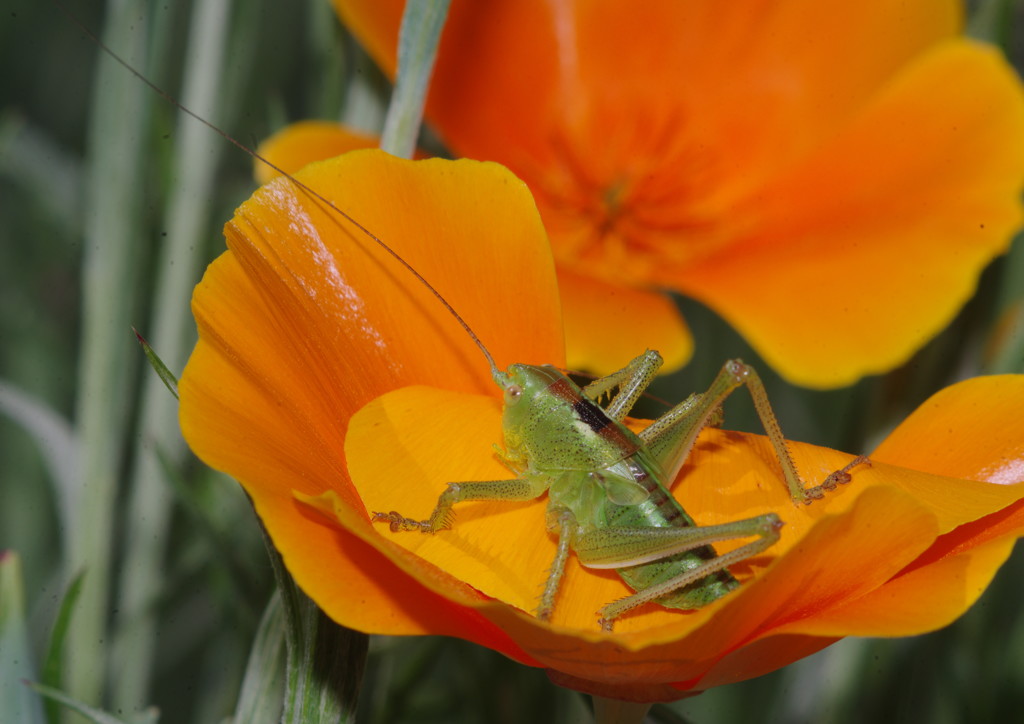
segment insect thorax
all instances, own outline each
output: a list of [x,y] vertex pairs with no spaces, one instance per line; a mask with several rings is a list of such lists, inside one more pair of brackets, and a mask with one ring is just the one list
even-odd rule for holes
[[524,461],[524,467],[535,473],[557,474],[563,471],[600,471],[634,454],[642,446],[637,436],[622,424],[608,418],[601,407],[586,397],[578,386],[552,366],[512,365],[509,370],[510,378],[523,390],[517,399],[510,401],[507,395],[503,416],[503,434],[509,457]]

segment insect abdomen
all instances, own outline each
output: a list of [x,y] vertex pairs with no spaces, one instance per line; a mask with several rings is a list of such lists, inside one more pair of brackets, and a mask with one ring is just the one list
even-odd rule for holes
[[[652,461],[646,460],[646,453],[641,450],[627,461],[632,471],[633,479],[648,491],[648,499],[638,505],[617,505],[610,502],[606,504],[606,522],[609,527],[691,527],[697,525],[659,480]],[[675,577],[717,556],[713,546],[705,545],[653,562],[617,569],[617,572],[630,587],[639,591]],[[708,576],[657,600],[658,604],[669,608],[696,609],[706,605],[738,587],[739,583],[728,571],[724,570]]]

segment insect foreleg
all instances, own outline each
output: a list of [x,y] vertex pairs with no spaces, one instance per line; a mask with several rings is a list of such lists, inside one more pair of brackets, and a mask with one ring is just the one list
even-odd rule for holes
[[583,388],[584,395],[596,402],[604,395],[617,387],[618,391],[604,408],[605,414],[614,421],[621,421],[645,391],[663,363],[661,355],[657,351],[648,350],[634,359],[619,371],[593,381]]
[[549,485],[548,478],[541,476],[525,476],[516,479],[450,483],[439,498],[434,510],[428,519],[421,520],[405,517],[394,510],[388,513],[376,512],[372,513],[372,520],[376,522],[387,521],[392,532],[417,530],[426,533],[433,533],[450,526],[453,518],[452,507],[459,502],[476,500],[509,501],[534,499],[543,494]]
[[777,515],[772,513],[740,521],[714,526],[679,528],[613,528],[590,531],[575,537],[574,548],[582,565],[592,568],[619,568],[653,562],[679,553],[722,540],[757,536],[757,540],[703,562],[665,581],[657,583],[603,607],[599,613],[602,629],[611,630],[613,620],[629,610],[658,599],[765,550],[778,540],[782,522]]

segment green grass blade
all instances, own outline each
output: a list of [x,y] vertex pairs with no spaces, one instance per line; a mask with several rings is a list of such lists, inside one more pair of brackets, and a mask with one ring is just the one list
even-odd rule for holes
[[40,684],[30,684],[31,688],[43,696],[54,701],[83,716],[95,724],[156,724],[159,718],[157,712],[153,709],[142,712],[140,716],[130,720],[121,719],[99,709],[91,707],[59,690]]
[[132,329],[150,365],[164,385],[176,400],[179,399],[177,378],[167,366],[144,337],[133,327]]
[[275,724],[281,720],[281,710],[283,705],[285,684],[285,629],[284,612],[279,593],[274,593],[262,617],[250,654],[233,719],[236,724]]
[[426,0],[407,4],[400,31],[398,54],[398,73],[381,140],[381,148],[399,157],[411,158],[415,149],[427,94],[436,56],[438,42],[447,16],[449,0]]
[[75,516],[74,503],[80,478],[78,446],[73,429],[62,416],[42,402],[0,380],[0,411],[18,424],[33,438],[48,469],[54,485],[54,496],[57,502],[59,521],[66,530]]
[[[76,415],[82,453],[80,498],[74,507],[76,517],[65,538],[65,562],[69,571],[89,571],[81,592],[81,604],[67,641],[68,687],[74,697],[85,702],[98,702],[106,686],[107,622],[113,565],[114,513],[125,452],[134,370],[131,346],[123,336],[134,317],[143,237],[141,218],[146,132],[152,99],[149,91],[110,57],[99,55],[89,130],[83,256],[81,345]],[[103,42],[140,68],[149,40],[146,30],[147,4],[141,1],[121,2],[110,1]]]
[[45,724],[44,713],[39,699],[24,682],[34,676],[29,636],[24,615],[24,589],[21,572],[20,558],[11,551],[0,551],[0,721],[24,724]]
[[330,620],[295,584],[269,537],[265,533],[265,541],[272,564],[284,615],[287,662],[284,708],[281,724],[327,724],[354,722],[368,648],[368,636],[342,627]]
[[[79,598],[84,577],[84,573],[75,577],[69,586],[59,609],[51,634],[48,648],[41,672],[42,684],[57,690],[62,689],[63,660],[65,643],[74,610]],[[46,710],[47,721],[51,724],[59,724],[59,704],[52,699],[47,699],[44,705]]]
[[[163,593],[164,579],[161,565],[166,553],[174,498],[164,479],[157,449],[174,461],[183,459],[186,451],[177,423],[177,402],[168,397],[162,385],[171,386],[174,377],[168,368],[182,369],[195,339],[189,301],[203,264],[217,169],[225,145],[221,137],[180,113],[173,167],[176,184],[171,191],[166,212],[167,233],[157,259],[152,318],[147,329],[159,343],[165,364],[144,344],[148,360],[157,370],[159,381],[149,376],[142,385],[140,436],[148,445],[139,447],[130,474],[124,569],[117,601],[127,625],[115,632],[116,673],[112,681],[112,703],[118,711],[138,708],[148,701],[155,652],[157,613],[152,604]],[[231,0],[210,0],[192,5],[182,101],[187,108],[215,123],[219,122],[222,84],[232,5]]]

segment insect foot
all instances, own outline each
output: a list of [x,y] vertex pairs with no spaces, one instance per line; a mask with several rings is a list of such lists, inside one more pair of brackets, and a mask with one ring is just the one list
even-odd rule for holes
[[871,467],[871,460],[865,456],[858,456],[842,468],[829,474],[822,483],[817,486],[804,490],[805,496],[802,502],[807,505],[816,500],[823,498],[825,493],[833,490],[840,485],[851,482],[852,476],[849,471],[858,465],[862,464]]
[[418,531],[426,533],[431,532],[429,520],[419,521],[410,518],[404,517],[396,511],[391,511],[390,513],[372,512],[371,522],[388,522],[391,532],[409,531]]
[[391,532],[412,531],[419,531],[425,533],[435,533],[440,530],[450,528],[453,520],[452,505],[459,501],[463,488],[459,483],[449,483],[446,489],[439,498],[436,506],[430,517],[424,521],[405,517],[395,511],[388,513],[372,512],[371,522],[388,522]]

